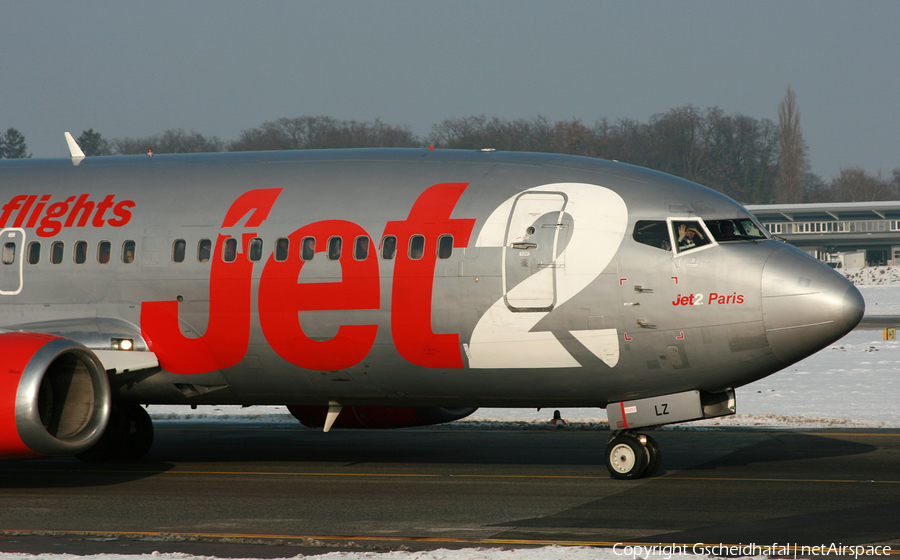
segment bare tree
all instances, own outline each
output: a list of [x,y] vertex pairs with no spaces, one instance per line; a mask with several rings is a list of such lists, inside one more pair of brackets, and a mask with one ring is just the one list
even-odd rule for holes
[[880,172],[876,175],[869,174],[861,167],[840,168],[839,175],[832,179],[830,189],[833,201],[842,202],[860,202],[896,199],[897,191],[889,181],[883,179]]
[[[624,118],[612,122],[604,118],[588,128],[580,119],[553,121],[543,116],[526,119],[509,120],[483,115],[446,119],[434,126],[426,138],[417,137],[409,127],[390,125],[379,120],[362,122],[323,116],[305,116],[268,121],[257,127],[243,131],[238,139],[227,144],[228,151],[312,149],[378,147],[423,147],[430,144],[437,148],[466,149],[492,148],[511,151],[548,152],[612,159],[670,173],[708,186],[745,203],[771,203],[777,200],[775,189],[776,171],[789,168],[782,160],[791,142],[783,139],[781,128],[769,119],[757,119],[739,114],[727,115],[717,106],[702,111],[689,105],[653,115],[646,123]],[[157,153],[175,153],[220,151],[225,144],[217,138],[177,129],[145,138],[116,140],[110,144],[115,152],[124,154],[145,153],[150,147]],[[809,172],[803,158],[806,149],[799,132],[799,117],[792,89],[782,104],[782,124],[793,123],[795,133],[790,137],[799,150],[800,185],[795,192],[815,198],[832,198],[831,188]]]
[[131,138],[117,139],[111,142],[115,153],[125,155],[146,153],[148,149],[152,149],[154,153],[189,153],[218,152],[223,150],[223,142],[217,137],[207,137],[200,133],[193,131],[188,133],[181,129],[169,129],[160,134],[144,138]]
[[637,165],[647,165],[647,157],[649,140],[645,125],[633,119],[619,119],[611,125],[606,118],[597,121],[592,131],[596,139],[598,152],[597,157],[625,162]]
[[420,147],[421,142],[408,127],[388,125],[377,119],[373,122],[344,121],[324,116],[303,116],[295,118],[284,118],[265,122],[259,127],[243,131],[238,140],[228,144],[228,151],[288,150],[293,149],[358,148],[367,147]]
[[764,203],[772,202],[776,154],[775,124],[767,119],[756,119],[740,114],[726,115],[715,106],[704,114],[702,127],[705,135],[701,147],[702,157],[695,173],[690,178],[741,201]]
[[778,203],[799,203],[803,201],[803,190],[806,170],[805,159],[805,146],[800,125],[800,112],[797,106],[794,91],[788,86],[785,96],[780,104],[778,113],[779,121],[777,132],[778,151],[777,172],[775,179],[775,198]]
[[833,194],[828,184],[820,177],[812,172],[808,169],[805,175],[804,194],[804,203],[816,203],[833,202]]
[[691,180],[698,181],[703,165],[703,117],[698,109],[689,105],[669,110],[667,113],[653,115],[646,126],[648,141],[648,167],[676,175]]
[[461,149],[473,149],[492,148],[500,150],[545,152],[552,151],[554,143],[560,135],[566,135],[565,126],[558,128],[542,115],[530,120],[520,119],[510,121],[495,117],[489,119],[484,115],[447,119],[433,126],[431,133],[426,140],[436,148]]
[[584,125],[579,118],[568,121],[559,121],[553,124],[551,141],[549,147],[550,152],[596,157],[600,154],[600,143],[589,128]]

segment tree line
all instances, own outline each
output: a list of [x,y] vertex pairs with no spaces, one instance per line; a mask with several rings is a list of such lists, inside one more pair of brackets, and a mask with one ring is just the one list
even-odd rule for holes
[[[149,137],[106,140],[91,128],[76,139],[86,156],[146,153],[151,148],[155,154],[168,153],[381,147],[427,147],[457,149],[493,148],[500,150],[560,153],[615,160],[665,172],[708,186],[746,204],[890,200],[900,199],[900,168],[894,169],[890,177],[870,173],[859,167],[841,168],[839,174],[827,182],[809,169],[794,94],[789,87],[779,109],[779,123],[738,114],[727,115],[718,106],[703,111],[688,105],[652,116],[645,122],[628,119],[601,119],[589,126],[578,119],[554,121],[541,116],[528,119],[509,120],[482,115],[446,119],[432,126],[430,134],[420,138],[409,127],[386,124],[379,120],[363,122],[320,116],[281,118],[241,132],[238,139],[228,142],[193,131],[173,129]],[[0,157],[27,157],[24,138],[13,128],[0,138]]]

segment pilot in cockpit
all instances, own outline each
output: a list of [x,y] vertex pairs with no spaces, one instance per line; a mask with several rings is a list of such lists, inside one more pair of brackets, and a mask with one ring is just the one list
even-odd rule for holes
[[737,238],[735,228],[734,222],[730,220],[726,220],[719,223],[719,233],[718,240],[733,240]]
[[680,251],[693,248],[707,243],[703,235],[698,228],[682,223],[678,227],[678,245]]

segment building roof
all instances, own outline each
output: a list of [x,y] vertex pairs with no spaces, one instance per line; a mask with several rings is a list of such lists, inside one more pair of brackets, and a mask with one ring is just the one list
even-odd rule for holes
[[762,222],[780,221],[832,221],[895,219],[900,219],[900,201],[874,201],[872,202],[847,202],[825,203],[794,204],[752,205],[744,206]]

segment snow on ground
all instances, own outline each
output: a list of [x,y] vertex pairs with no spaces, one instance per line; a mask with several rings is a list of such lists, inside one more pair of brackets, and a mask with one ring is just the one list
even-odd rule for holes
[[874,267],[835,269],[842,274],[857,286],[879,286],[896,285],[900,284],[900,266],[876,266]]

